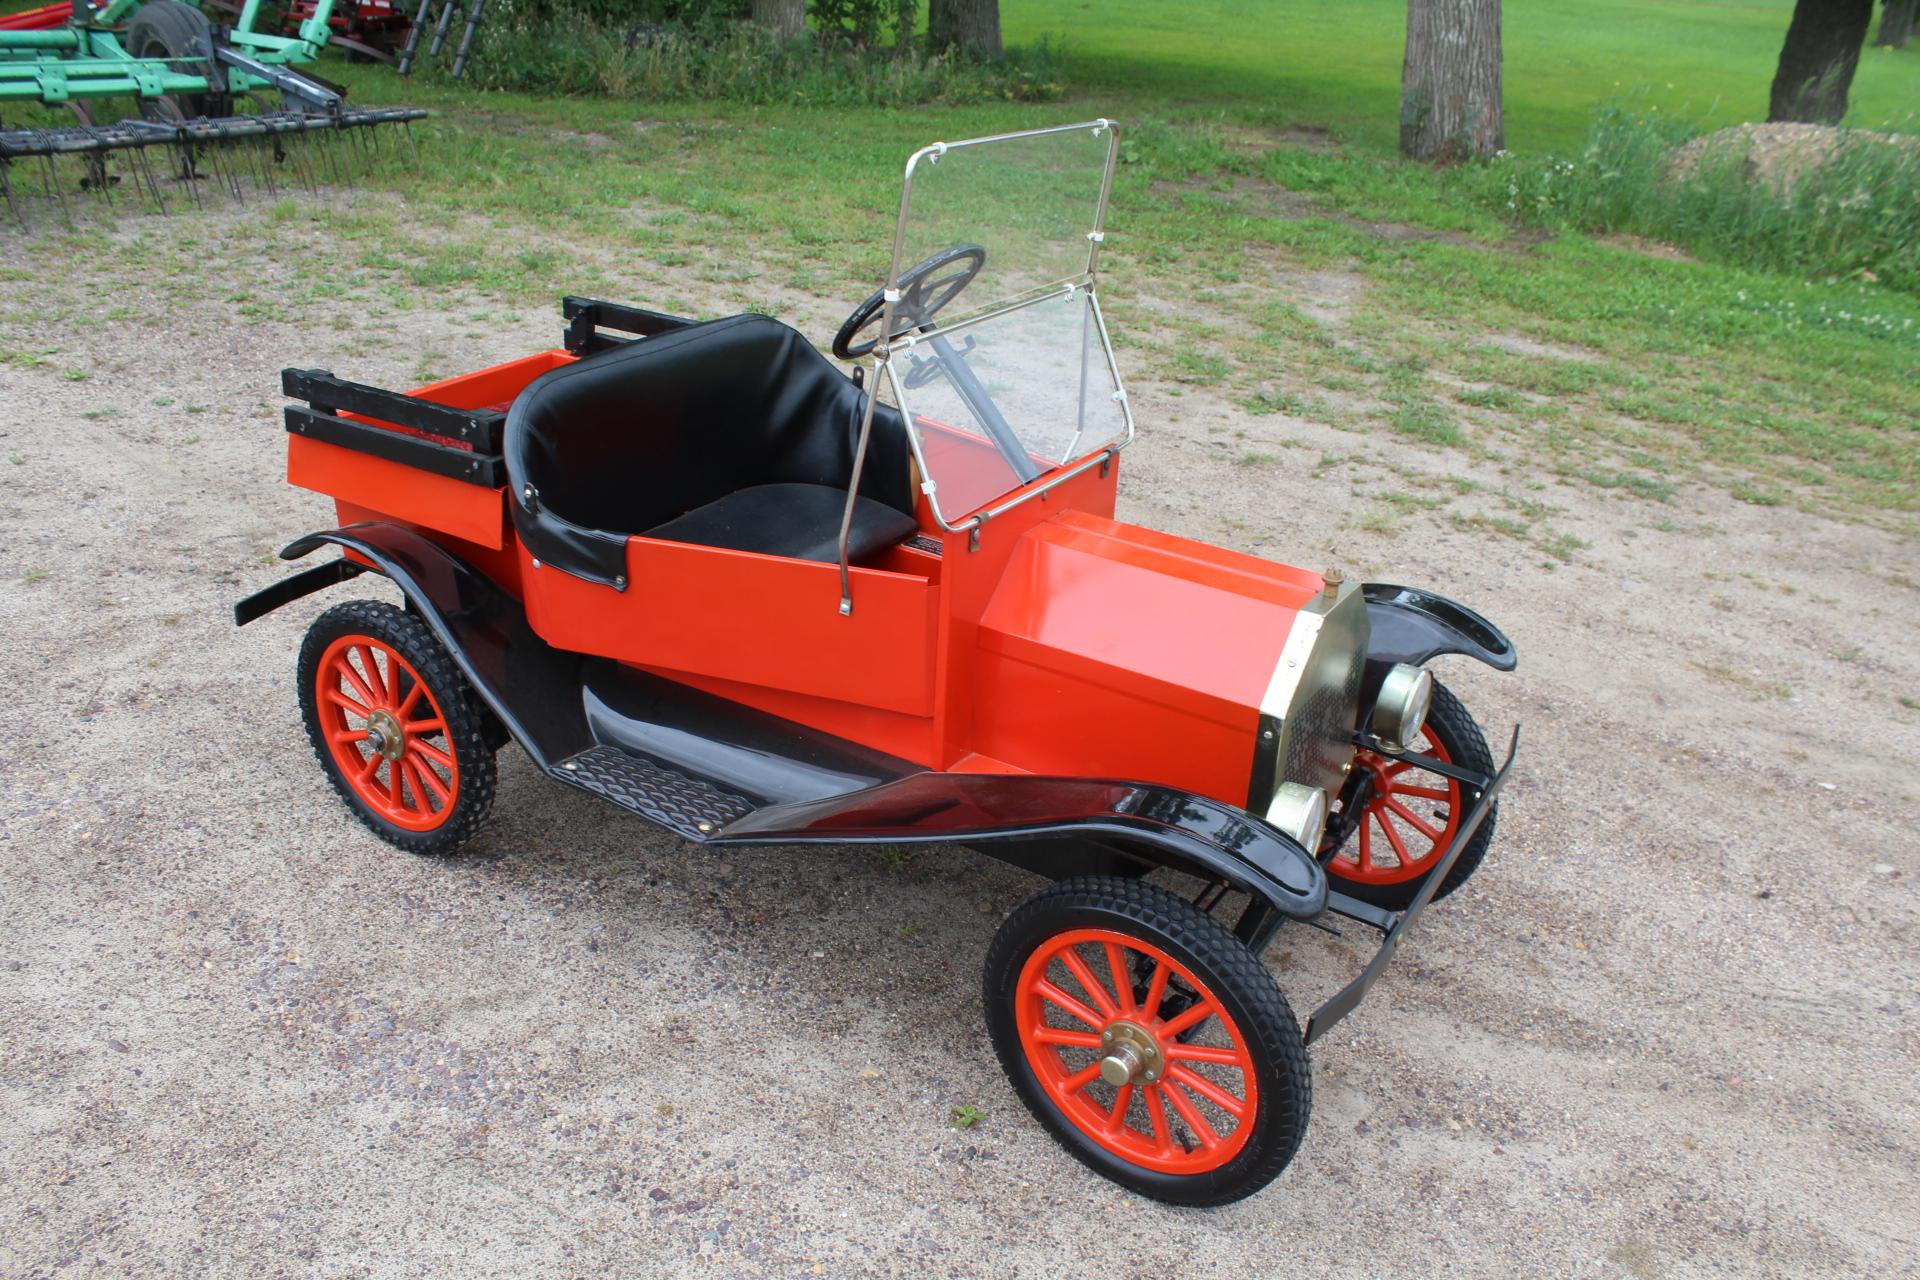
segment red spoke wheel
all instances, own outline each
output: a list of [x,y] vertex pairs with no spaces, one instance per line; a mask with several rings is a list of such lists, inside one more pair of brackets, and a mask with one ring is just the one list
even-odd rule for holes
[[[1325,866],[1339,891],[1396,911],[1410,903],[1428,874],[1438,865],[1472,799],[1467,786],[1454,779],[1364,750],[1356,755],[1355,768],[1370,783],[1369,798],[1354,833]],[[1411,747],[1416,753],[1485,773],[1492,773],[1491,756],[1480,728],[1456,697],[1436,680],[1430,710],[1418,740]],[[1494,831],[1497,811],[1489,813],[1434,895],[1442,898],[1464,884],[1482,862]]]
[[1155,885],[1116,877],[1081,877],[1064,882],[1021,906],[1001,929],[988,956],[985,979],[988,1026],[1003,1065],[1026,1105],[1070,1152],[1097,1171],[1151,1197],[1189,1205],[1221,1204],[1247,1196],[1278,1176],[1304,1136],[1310,1105],[1310,1074],[1299,1026],[1272,976],[1230,932],[1189,902]]
[[386,840],[412,852],[449,853],[476,833],[492,803],[496,765],[486,739],[484,718],[466,682],[424,622],[384,603],[359,601],[328,609],[310,628],[300,653],[299,680],[302,711],[314,749],[334,786],[367,826]]

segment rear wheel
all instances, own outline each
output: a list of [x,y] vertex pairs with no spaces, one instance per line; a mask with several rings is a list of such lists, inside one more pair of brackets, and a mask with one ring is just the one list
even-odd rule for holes
[[1066,880],[1016,909],[995,938],[985,966],[986,1020],[1001,1062],[1026,1106],[1070,1153],[1094,1170],[1144,1195],[1177,1204],[1212,1205],[1238,1200],[1262,1188],[1284,1169],[1304,1136],[1311,1102],[1310,1070],[1299,1026],[1272,976],[1232,934],[1194,905],[1158,886],[1119,877],[1091,876]]
[[[1393,911],[1409,906],[1427,876],[1436,868],[1471,803],[1469,788],[1457,780],[1363,750],[1357,754],[1354,767],[1371,773],[1371,798],[1354,834],[1325,866],[1338,891]],[[1419,740],[1411,745],[1414,752],[1485,774],[1494,772],[1491,755],[1480,727],[1450,690],[1435,680],[1431,705]],[[1488,814],[1435,893],[1436,900],[1463,886],[1482,862],[1493,835],[1498,808]]]
[[298,671],[300,703],[310,740],[332,784],[363,822],[384,840],[412,853],[450,853],[475,835],[490,810],[495,786],[495,759],[487,743],[485,717],[465,680],[422,620],[380,602],[355,601],[328,609],[310,627],[300,652]]

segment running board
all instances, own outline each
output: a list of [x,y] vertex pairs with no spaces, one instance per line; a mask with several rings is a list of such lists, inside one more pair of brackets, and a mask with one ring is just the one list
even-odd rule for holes
[[747,798],[680,771],[602,744],[567,758],[548,771],[554,778],[591,792],[632,813],[671,830],[690,841],[704,842],[732,823],[760,807]]

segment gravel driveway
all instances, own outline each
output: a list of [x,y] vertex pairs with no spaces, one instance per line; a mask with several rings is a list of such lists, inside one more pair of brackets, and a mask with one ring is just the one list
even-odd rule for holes
[[[1920,556],[1898,536],[1688,488],[1665,507],[1577,489],[1552,492],[1585,548],[1568,564],[1440,520],[1387,534],[1354,527],[1355,487],[1380,485],[1391,444],[1136,381],[1143,438],[1127,456],[1122,518],[1315,566],[1445,590],[1505,624],[1523,656],[1511,677],[1451,662],[1441,672],[1499,739],[1518,720],[1527,734],[1490,863],[1411,940],[1367,1004],[1316,1049],[1314,1124],[1299,1159],[1267,1192],[1216,1212],[1179,1211],[1128,1196],[1057,1151],[1003,1082],[982,1025],[977,968],[996,924],[1039,882],[956,849],[900,860],[858,849],[703,852],[545,779],[508,748],[492,826],[467,856],[411,859],[374,840],[331,795],[299,729],[291,673],[301,630],[328,602],[386,591],[368,578],[236,631],[230,604],[284,572],[271,551],[332,518],[326,501],[284,485],[276,371],[291,363],[407,386],[426,347],[451,372],[556,343],[557,313],[467,302],[400,313],[241,320],[217,283],[101,318],[80,274],[31,269],[1,278],[0,373],[4,750],[0,757],[0,1270],[7,1276],[1051,1276],[1912,1274],[1920,1250],[1916,783],[1920,682]],[[1366,940],[1287,930],[1266,959],[1303,1012],[1363,963]],[[1309,446],[1248,468],[1217,440],[1222,424]],[[1446,453],[1393,463],[1471,476],[1492,465]],[[795,320],[824,335],[839,309],[823,301]],[[988,1113],[975,1128],[948,1126],[959,1103]]]

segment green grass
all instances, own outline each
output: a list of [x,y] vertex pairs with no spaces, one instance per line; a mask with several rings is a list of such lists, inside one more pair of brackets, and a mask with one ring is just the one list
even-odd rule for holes
[[[414,101],[435,113],[418,131],[422,166],[389,165],[368,184],[402,200],[266,200],[226,229],[186,214],[32,237],[10,268],[105,286],[138,278],[164,309],[198,297],[209,259],[231,267],[239,322],[306,318],[317,328],[403,330],[409,311],[549,305],[559,294],[617,286],[637,303],[678,311],[788,306],[770,286],[851,305],[884,270],[903,154],[919,143],[1109,113],[1126,124],[1102,280],[1109,318],[1130,377],[1260,414],[1280,413],[1375,437],[1388,448],[1459,452],[1513,477],[1662,505],[1703,484],[1753,503],[1815,509],[1912,528],[1920,498],[1920,300],[1871,281],[1654,257],[1561,226],[1518,233],[1476,167],[1437,172],[1391,155],[1402,4],[1313,4],[1156,6],[1129,0],[1091,11],[1006,2],[1009,39],[1064,34],[1071,101],[876,108],[538,98],[422,79],[404,86],[383,69],[327,63],[360,102]],[[1788,7],[1585,0],[1556,10],[1509,10],[1508,110],[1515,146],[1568,146],[1617,79],[1660,84],[1642,100],[1670,112],[1719,94],[1727,120],[1759,109]],[[1539,501],[1498,492],[1500,480],[1446,518],[1563,559],[1579,551]],[[1920,101],[1920,57],[1867,52],[1855,96],[1863,116]],[[1314,319],[1301,277],[1317,273],[1351,282],[1340,318]],[[54,355],[0,322],[0,359],[29,370]],[[285,266],[285,282],[254,288],[242,266],[256,255]],[[80,304],[46,303],[40,320],[81,322]],[[1238,455],[1249,468],[1282,464],[1265,442]],[[1514,341],[1551,345],[1579,358],[1529,354]],[[1418,506],[1381,521],[1437,518]]]
[[[1002,0],[1003,31],[1012,43],[1053,36],[1067,49],[1064,77],[1078,89],[1181,102],[1230,104],[1236,116],[1253,109],[1271,122],[1326,127],[1379,147],[1397,144],[1397,105],[1406,16],[1405,0],[1113,0],[1064,6],[1049,0]],[[1508,4],[1504,11],[1505,97],[1509,146],[1523,151],[1574,147],[1585,133],[1588,111],[1598,101],[1640,88],[1660,111],[1726,123],[1765,118],[1767,94],[1794,0],[1582,0],[1566,3]],[[1881,126],[1908,120],[1920,106],[1920,50],[1899,54],[1868,48],[1850,95],[1857,124]]]

